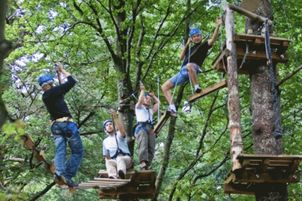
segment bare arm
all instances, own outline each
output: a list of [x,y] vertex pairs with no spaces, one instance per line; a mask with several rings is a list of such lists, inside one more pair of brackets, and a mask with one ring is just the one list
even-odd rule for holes
[[179,57],[181,61],[182,60],[184,59],[187,48],[189,48],[189,46],[191,42],[191,37],[190,39],[189,37],[187,42],[180,53]]
[[160,101],[155,95],[152,91],[150,94],[150,95],[153,99],[154,100],[154,104],[152,110],[154,114],[157,110],[158,110],[160,102]]
[[111,115],[115,126],[120,132],[122,137],[125,137],[126,135],[126,131],[124,126],[118,114],[114,111],[115,112],[111,112]]
[[61,77],[61,73],[64,77],[67,77],[71,75],[71,74],[64,69],[63,65],[59,62],[57,62],[56,65],[56,70],[58,74],[59,83],[62,83]]
[[219,17],[216,21],[216,26],[212,36],[211,39],[208,40],[208,44],[209,46],[213,46],[213,45],[215,42],[217,40],[220,26],[222,23],[221,17],[220,19]]
[[138,99],[138,103],[137,101],[136,107],[139,107],[143,105],[144,99],[145,88],[143,84],[141,82],[140,87],[140,93]]

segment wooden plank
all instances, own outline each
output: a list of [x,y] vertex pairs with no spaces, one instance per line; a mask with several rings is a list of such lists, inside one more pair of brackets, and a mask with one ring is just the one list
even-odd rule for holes
[[[90,181],[81,183],[77,189],[87,189],[92,188],[99,189],[99,195],[101,199],[105,198],[109,198],[114,199],[125,197],[126,198],[140,198],[144,199],[148,198],[152,198],[155,192],[155,186],[156,172],[152,170],[136,171],[132,171],[127,172],[131,175],[129,179],[111,179],[102,177],[102,178],[97,177]],[[100,170],[98,173],[108,177],[106,170]]]
[[[246,54],[246,58],[244,59],[247,61],[255,60],[266,61],[267,59],[265,50],[251,51],[249,49],[249,53],[248,51],[247,55],[245,51],[245,49],[241,48],[237,48],[237,58],[238,60],[242,60],[244,58],[245,54]],[[272,52],[272,56],[273,62],[285,63],[289,60],[288,59],[287,57],[282,57],[278,54],[276,52]],[[240,65],[241,61],[240,62],[236,62]]]
[[157,137],[159,133],[162,128],[165,124],[169,118],[171,116],[169,111],[165,111],[164,115],[162,115],[160,119],[157,123],[154,128],[154,133]]
[[[108,178],[108,175],[107,170],[99,170],[98,175],[99,176],[95,178]],[[136,171],[132,168],[128,170],[127,171],[125,177],[127,179],[134,174],[135,174]]]
[[191,103],[192,103],[198,99],[203,97],[209,94],[218,90],[227,86],[227,84],[226,80],[224,80],[220,82],[210,86],[204,89],[199,93],[196,93],[190,97],[188,101]]
[[256,159],[256,160],[268,158],[273,159],[281,159],[298,160],[302,160],[302,155],[277,155],[261,154],[240,154],[238,157],[238,159]]
[[[235,42],[244,40],[247,41],[252,41],[257,39],[258,40],[263,41],[264,44],[265,41],[265,37],[261,35],[247,34],[235,34],[234,40]],[[270,42],[276,44],[281,44],[284,42],[290,43],[288,42],[292,41],[286,38],[274,37],[270,37]]]

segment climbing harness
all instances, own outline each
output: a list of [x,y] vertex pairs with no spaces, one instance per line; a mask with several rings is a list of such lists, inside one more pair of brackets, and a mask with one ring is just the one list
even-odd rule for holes
[[[117,133],[115,127],[114,119],[112,115],[112,120],[113,130],[114,134],[117,147],[117,149],[115,153],[112,157],[109,158],[114,159],[116,159],[119,154],[120,156],[120,154],[125,156],[126,155],[132,156],[130,154],[126,153],[125,153],[119,148],[119,144],[117,138]],[[108,120],[107,124],[109,122]],[[106,123],[103,124],[106,125]]]

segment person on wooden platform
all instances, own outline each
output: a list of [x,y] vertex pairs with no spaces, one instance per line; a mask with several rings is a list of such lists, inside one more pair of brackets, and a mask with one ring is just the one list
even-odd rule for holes
[[[83,147],[81,138],[78,129],[77,124],[73,120],[66,103],[64,99],[64,95],[76,84],[76,80],[72,77],[70,73],[64,70],[63,66],[60,62],[56,64],[56,69],[58,73],[59,79],[61,74],[68,79],[67,81],[57,86],[54,86],[54,78],[50,75],[43,75],[39,77],[38,82],[42,88],[43,92],[42,99],[50,115],[52,121],[51,130],[52,134],[55,144],[55,156],[54,160],[55,168],[55,173],[54,178],[56,183],[61,184],[66,184],[70,187],[74,187],[78,185],[71,178],[75,176],[80,165],[83,157]],[[71,155],[69,159],[66,159],[66,151],[67,143],[71,150]]]
[[[200,29],[194,28],[190,30],[189,37],[187,42],[183,48],[179,56],[181,60],[183,60],[182,66],[179,72],[174,76],[165,82],[161,87],[164,95],[169,104],[169,109],[171,116],[177,116],[176,108],[173,102],[173,98],[171,94],[171,89],[178,85],[180,85],[190,81],[194,88],[195,93],[201,93],[201,88],[198,83],[197,74],[201,72],[201,67],[206,57],[207,57],[208,51],[213,45],[217,39],[219,31],[219,28],[222,22],[222,21],[219,17],[216,21],[216,27],[212,36],[208,41],[202,42],[202,33]],[[190,47],[191,42],[194,44]]]
[[[152,93],[145,92],[145,87],[141,82],[140,87],[140,93],[137,104],[135,106],[135,112],[137,120],[137,123],[134,134],[138,145],[138,155],[140,163],[140,169],[145,170],[149,169],[154,156],[155,150],[155,135],[153,131],[153,113],[157,111],[160,103],[159,99]],[[153,98],[154,102],[153,107],[151,104]]]
[[109,178],[116,179],[116,178],[125,179],[126,170],[132,167],[132,160],[130,152],[128,146],[126,136],[126,132],[124,127],[116,112],[111,112],[112,118],[114,120],[108,119],[103,123],[103,128],[108,137],[103,140],[103,156],[105,160],[106,167]]

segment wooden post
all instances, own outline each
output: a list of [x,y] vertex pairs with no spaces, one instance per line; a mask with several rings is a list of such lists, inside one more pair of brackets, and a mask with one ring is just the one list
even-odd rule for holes
[[[259,21],[264,22],[268,19],[264,17],[256,14],[245,9],[234,5],[229,5],[229,8],[233,10],[238,12],[239,13],[248,17],[254,20],[258,20]],[[268,20],[269,25],[272,25],[272,21],[270,20]]]
[[227,68],[228,84],[227,82],[228,88],[228,106],[229,124],[231,144],[232,171],[239,169],[241,166],[238,160],[237,161],[237,157],[242,151],[242,142],[240,120],[240,108],[239,93],[238,82],[237,78],[238,78],[236,51],[236,46],[234,42],[234,23],[233,12],[227,4],[225,8],[226,15],[225,19],[226,39],[226,48],[228,53],[227,58]]

